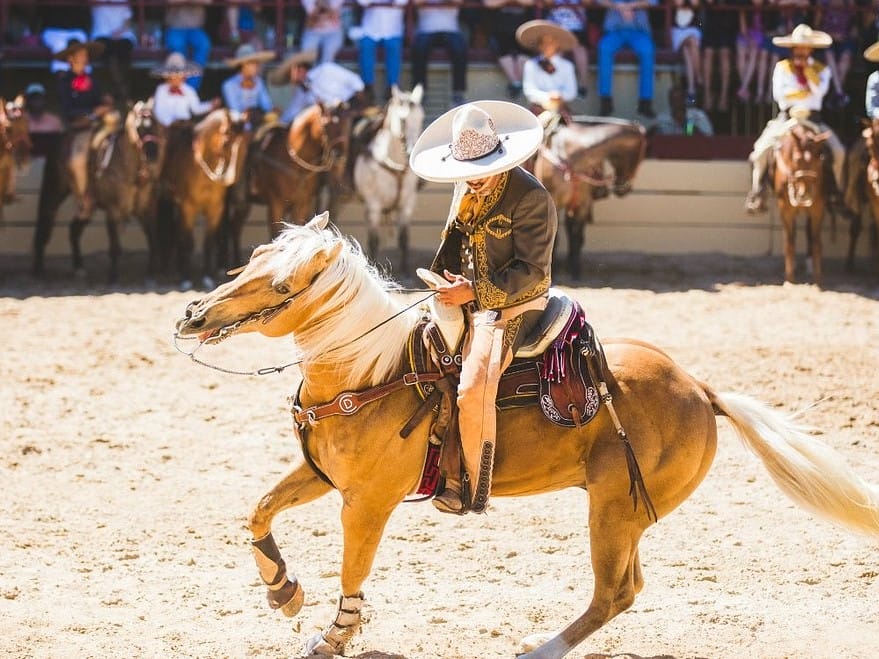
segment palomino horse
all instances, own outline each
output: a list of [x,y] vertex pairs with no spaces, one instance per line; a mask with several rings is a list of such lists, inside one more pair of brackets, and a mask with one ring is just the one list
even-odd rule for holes
[[264,204],[268,207],[269,236],[275,237],[286,222],[303,224],[314,214],[320,186],[326,175],[339,180],[343,177],[350,130],[350,109],[344,104],[327,105],[315,104],[302,111],[288,127],[278,126],[269,129],[252,147],[247,163],[244,182],[230,199],[230,207],[227,211],[227,219],[233,244],[233,258],[240,264],[240,236],[252,202]]
[[167,156],[161,174],[162,194],[170,197],[176,207],[176,218],[178,270],[183,288],[191,287],[191,259],[194,248],[194,229],[199,215],[204,217],[204,231],[202,249],[202,283],[207,288],[211,288],[218,268],[217,256],[227,188],[235,183],[241,171],[240,159],[245,157],[248,139],[244,133],[244,117],[225,109],[213,110],[195,126],[188,123],[172,124],[169,128]]
[[[118,281],[121,251],[120,230],[128,219],[136,218],[145,232],[149,248],[148,278],[154,277],[158,246],[155,241],[156,194],[165,146],[164,128],[153,118],[151,101],[135,103],[121,122],[116,115],[116,125],[107,124],[96,135],[89,161],[89,189],[94,201],[94,207],[106,213],[106,227],[109,240],[109,282]],[[70,176],[64,170],[64,163],[59,161],[53,164],[47,164],[41,186],[34,246],[34,270],[38,275],[42,272],[45,247],[49,241],[59,207],[72,192]],[[85,272],[81,250],[81,237],[90,218],[72,220],[69,231],[74,270],[79,273]]]
[[31,143],[28,130],[28,120],[25,112],[23,98],[19,96],[9,103],[0,97],[0,226],[3,221],[3,206],[14,198],[16,170],[26,167],[30,162]]
[[[611,190],[618,196],[624,196],[631,190],[634,177],[645,155],[646,145],[646,131],[639,123],[597,117],[594,121],[581,118],[581,122],[561,126],[553,132],[539,150],[534,167],[535,175],[551,193],[559,212],[563,214],[568,244],[568,268],[570,275],[577,279],[581,273],[580,255],[583,245],[586,224],[592,222],[593,204],[596,199],[595,190]],[[612,176],[604,177],[604,162],[609,162],[613,170]]]
[[879,119],[865,120],[866,125],[862,133],[863,141],[854,145],[847,158],[849,183],[846,203],[851,214],[850,237],[846,266],[849,271],[854,271],[855,252],[858,239],[863,226],[863,217],[865,209],[869,211],[874,223],[871,238],[872,251],[877,273],[879,276]]
[[773,152],[773,189],[784,233],[784,260],[785,282],[795,283],[796,255],[796,220],[800,214],[804,214],[807,220],[806,229],[813,281],[819,288],[823,286],[822,255],[822,228],[826,201],[824,141],[830,136],[830,132],[820,133],[816,125],[805,119],[792,118],[788,122],[787,129],[780,139]]
[[[405,440],[400,434],[422,402],[413,385],[423,376],[409,369],[407,341],[421,314],[407,308],[354,245],[328,229],[326,213],[303,226],[290,227],[271,244],[258,247],[238,277],[188,305],[177,325],[178,337],[198,337],[202,344],[217,343],[243,331],[295,338],[303,378],[295,411],[304,457],[258,504],[249,520],[258,572],[269,587],[269,605],[293,616],[305,601],[302,587],[287,569],[272,535],[272,520],[283,510],[310,502],[336,489],[342,497],[343,546],[340,607],[332,624],[308,642],[305,653],[340,654],[361,623],[362,586],[370,571],[385,526],[393,510],[419,486],[429,443],[430,418],[421,418]],[[744,395],[716,392],[684,371],[658,348],[637,340],[606,341],[607,383],[617,417],[631,441],[655,515],[666,516],[694,491],[710,468],[718,442],[715,416],[726,416],[746,445],[758,455],[780,488],[799,504],[855,530],[879,537],[879,489],[855,476],[829,448],[804,432],[791,419]],[[492,493],[495,497],[537,494],[572,487],[588,490],[594,592],[590,607],[558,634],[526,638],[527,657],[562,657],[616,615],[629,608],[643,585],[638,546],[642,533],[654,521],[645,505],[633,505],[627,456],[608,406],[585,426],[568,428],[548,423],[537,406],[500,411]],[[331,401],[339,414],[328,415],[314,407]]]
[[376,260],[379,248],[381,227],[383,219],[392,217],[396,229],[402,272],[408,268],[408,229],[415,204],[418,185],[418,178],[409,166],[409,154],[422,130],[424,111],[421,103],[423,92],[421,85],[417,85],[411,92],[401,92],[395,85],[383,113],[384,118],[380,128],[362,153],[358,155],[354,166],[353,175],[356,192],[366,207],[368,225],[368,254]]

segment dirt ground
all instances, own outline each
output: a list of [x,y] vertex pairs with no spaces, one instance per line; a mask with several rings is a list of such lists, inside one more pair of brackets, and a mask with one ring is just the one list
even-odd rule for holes
[[[134,275],[116,289],[100,285],[100,258],[90,260],[94,282],[72,280],[66,261],[51,261],[49,281],[38,283],[25,276],[27,262],[0,263],[0,326],[2,330],[0,406],[0,657],[300,657],[303,642],[332,619],[337,601],[341,540],[337,494],[280,515],[273,530],[287,562],[306,588],[306,606],[292,622],[268,608],[250,551],[246,520],[254,504],[299,456],[284,398],[297,387],[296,373],[257,378],[235,377],[200,367],[175,353],[170,340],[174,321],[194,294],[139,286]],[[837,529],[797,508],[783,496],[722,419],[717,461],[703,484],[683,506],[647,531],[640,547],[646,586],[632,608],[589,638],[570,656],[662,658],[709,657],[869,657],[879,655],[879,543]],[[690,372],[720,391],[746,392],[790,413],[815,403],[803,416],[866,479],[879,485],[879,290],[874,280],[845,275],[838,263],[829,263],[826,292],[807,285],[781,286],[781,259],[737,259],[715,255],[658,257],[618,254],[591,257],[585,286],[567,289],[584,304],[600,336],[634,336],[660,345]],[[487,516],[443,517],[428,503],[404,505],[393,515],[365,590],[367,623],[347,652],[362,659],[512,657],[522,636],[559,628],[587,608],[592,584],[584,492],[569,491],[524,499],[495,499]],[[238,369],[284,363],[289,343],[247,335],[211,350],[210,359]]]

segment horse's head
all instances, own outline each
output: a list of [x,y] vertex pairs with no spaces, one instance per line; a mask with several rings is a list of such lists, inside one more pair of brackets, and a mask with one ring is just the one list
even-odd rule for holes
[[24,99],[21,95],[8,102],[0,97],[0,148],[12,153],[16,163],[20,167],[26,166],[30,162],[31,144],[29,132],[29,123],[24,106]]
[[258,332],[271,337],[280,336],[293,332],[308,314],[308,304],[314,304],[313,286],[318,278],[338,257],[345,245],[344,240],[327,229],[328,213],[324,212],[303,226],[291,226],[271,243],[259,246],[254,251],[249,262],[238,271],[235,279],[220,286],[204,297],[189,304],[186,308],[185,315],[176,322],[178,336],[198,336],[202,343],[215,344],[237,333]]
[[392,136],[404,145],[406,156],[410,155],[411,151],[422,131],[424,118],[424,110],[422,106],[423,88],[419,83],[411,92],[402,92],[396,85],[392,87],[392,93],[385,112],[385,124]]
[[[607,184],[617,196],[623,196],[631,190],[636,172],[646,154],[646,131],[640,124],[621,120],[608,120],[600,123],[582,125],[575,124],[558,131],[553,141],[553,149],[560,161],[567,164],[572,171],[584,174],[599,173],[592,185]],[[613,169],[612,180],[602,181],[605,160]]]
[[811,207],[816,199],[820,198],[823,183],[824,163],[824,143],[830,135],[830,132],[817,133],[816,127],[805,121],[792,120],[777,146],[775,154],[776,164],[776,189],[783,185],[786,189],[786,194],[779,194],[780,199],[786,199],[791,206],[799,208]]
[[[164,154],[165,142],[165,129],[155,118],[153,112],[153,97],[147,101],[139,101],[133,105],[126,116],[125,125],[126,134],[131,144],[135,146],[141,154],[144,164],[151,166],[160,164]],[[158,174],[158,167],[155,167],[155,173]]]
[[646,129],[639,124],[633,123],[627,126],[621,126],[618,138],[614,140],[612,148],[608,149],[607,158],[613,169],[614,173],[613,191],[616,196],[624,196],[631,191],[636,173],[646,154]]
[[320,139],[324,146],[325,156],[331,164],[331,174],[340,181],[344,175],[345,165],[348,153],[352,121],[352,112],[350,106],[346,103],[318,103],[319,113],[318,125],[321,133]]

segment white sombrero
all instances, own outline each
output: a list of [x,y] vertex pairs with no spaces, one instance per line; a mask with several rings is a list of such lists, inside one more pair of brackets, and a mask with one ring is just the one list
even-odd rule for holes
[[162,65],[155,68],[150,71],[150,75],[154,77],[165,78],[172,75],[181,75],[188,78],[198,76],[202,74],[202,67],[196,63],[188,60],[182,53],[177,52],[173,52],[167,55],[165,62]]
[[410,166],[419,177],[433,182],[453,182],[480,179],[506,171],[522,163],[535,153],[543,138],[543,129],[537,117],[522,106],[504,101],[487,100],[469,103],[446,112],[427,127],[417,141],[410,156]]
[[270,84],[278,86],[285,85],[290,83],[290,69],[301,64],[310,65],[314,64],[318,57],[318,53],[317,49],[309,49],[289,54],[282,63],[268,74],[267,79]]
[[247,62],[254,61],[252,62],[262,63],[270,61],[275,58],[275,52],[271,50],[257,50],[252,44],[243,44],[237,48],[234,57],[225,59],[225,64],[231,68],[236,68]]
[[776,46],[785,48],[804,47],[816,49],[827,48],[832,45],[833,39],[828,33],[816,30],[805,24],[801,24],[796,26],[790,35],[773,37],[772,42]]
[[550,21],[537,19],[525,22],[516,29],[516,40],[524,47],[535,52],[539,51],[540,40],[546,35],[556,40],[559,45],[559,49],[563,52],[571,51],[577,46],[577,40],[573,33],[561,26]]
[[874,62],[879,61],[879,40],[870,46],[865,50],[863,54],[864,58],[870,61]]

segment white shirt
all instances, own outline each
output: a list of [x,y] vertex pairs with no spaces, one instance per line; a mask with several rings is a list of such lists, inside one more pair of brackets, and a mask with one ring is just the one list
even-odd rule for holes
[[459,11],[458,7],[434,7],[427,5],[419,5],[417,12],[417,25],[416,32],[423,33],[460,32],[460,28],[458,20]]
[[358,0],[359,4],[364,7],[361,24],[362,35],[376,41],[391,38],[401,38],[404,33],[404,7],[409,0],[392,0],[395,6],[370,6],[373,0]]
[[306,76],[306,87],[296,85],[291,99],[281,117],[282,122],[289,123],[305,108],[317,102],[329,104],[348,101],[357,93],[364,89],[364,84],[360,76],[348,69],[334,62],[326,62],[313,67]]
[[831,72],[829,68],[809,57],[806,65],[807,85],[803,86],[798,80],[792,68],[791,60],[787,59],[778,62],[773,70],[772,84],[773,98],[779,106],[780,110],[785,111],[795,107],[804,107],[811,111],[821,111],[823,99],[827,92],[831,81]]
[[133,14],[127,0],[101,0],[105,2],[113,2],[124,4],[124,6],[99,5],[92,8],[92,24],[91,39],[97,39],[103,37],[107,38],[126,39],[136,44],[136,38],[130,26],[115,37],[113,33],[125,26],[126,22],[131,20]]
[[577,97],[577,81],[573,63],[556,53],[549,60],[555,68],[555,72],[551,74],[543,70],[539,63],[541,57],[532,58],[526,61],[523,70],[523,92],[526,98],[532,103],[544,106],[552,93],[558,93],[563,101],[568,102]]
[[866,86],[866,113],[868,118],[873,119],[879,117],[879,71],[874,71],[868,78]]
[[162,83],[157,88],[154,95],[154,103],[153,112],[156,119],[160,124],[167,126],[177,120],[189,120],[195,115],[205,114],[212,109],[212,103],[208,101],[201,102],[194,88],[184,82],[180,88],[183,93],[179,95],[170,93],[170,84]]

